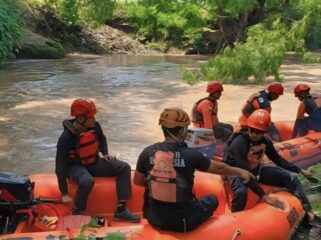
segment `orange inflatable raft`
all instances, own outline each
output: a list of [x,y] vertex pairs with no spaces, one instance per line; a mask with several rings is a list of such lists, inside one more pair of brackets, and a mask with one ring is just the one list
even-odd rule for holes
[[[292,162],[300,167],[305,168],[321,162],[321,132],[309,132],[307,135],[293,139],[291,139],[292,130],[293,130],[294,123],[289,121],[280,121],[274,123],[275,128],[273,134],[275,139],[279,139],[279,142],[275,142],[274,145],[281,156],[282,156],[287,160]],[[197,128],[189,129],[189,133],[187,139],[187,144],[191,147],[203,153],[207,156],[216,160],[222,159],[223,151],[224,146],[223,143],[215,139],[211,130],[207,129]],[[238,132],[239,126],[235,125],[234,128]],[[270,164],[270,160],[266,158],[267,164]]]
[[[101,237],[116,233],[121,234],[126,239],[140,240],[144,239],[163,240],[179,239],[196,240],[211,240],[215,239],[224,240],[279,240],[290,239],[304,216],[304,211],[300,202],[294,195],[282,190],[264,186],[266,191],[273,191],[273,195],[279,198],[286,206],[284,210],[275,208],[259,200],[255,194],[249,190],[249,199],[245,210],[237,213],[230,213],[230,189],[221,176],[205,173],[197,172],[195,176],[195,191],[197,196],[213,193],[219,198],[219,206],[210,219],[195,230],[185,233],[180,233],[158,230],[149,225],[145,218],[139,223],[116,222],[112,220],[113,213],[117,203],[116,199],[115,182],[114,178],[96,178],[94,187],[88,199],[86,214],[91,216],[96,215],[104,217],[106,221],[106,225],[99,228],[89,228],[85,231],[81,231],[81,226],[89,221],[88,216],[71,216],[71,207],[60,204],[39,203],[28,210],[19,210],[21,215],[29,211],[29,217],[21,218],[12,233],[0,236],[0,239],[46,239],[50,235],[52,240],[64,235],[68,240],[83,233],[87,235],[93,234],[97,237]],[[35,184],[34,194],[43,198],[60,199],[61,195],[58,189],[56,176],[52,174],[37,174],[29,177]],[[133,197],[128,202],[128,206],[133,212],[141,214],[143,202],[143,187],[133,186]],[[75,193],[75,187],[74,183],[69,183],[69,191],[73,197]],[[58,220],[50,225],[52,219]]]

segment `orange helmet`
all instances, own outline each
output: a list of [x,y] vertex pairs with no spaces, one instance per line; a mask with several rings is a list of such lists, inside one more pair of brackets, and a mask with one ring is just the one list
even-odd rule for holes
[[181,109],[179,108],[167,108],[165,109],[164,109],[160,116],[159,121],[159,125],[160,125],[167,128],[183,127],[187,127],[190,123],[191,122],[189,117],[187,113]]
[[247,126],[251,128],[257,129],[263,131],[267,131],[271,122],[270,115],[270,113],[266,110],[262,109],[258,109],[253,112],[247,120]]
[[268,92],[277,94],[278,95],[283,95],[284,88],[283,88],[282,84],[277,82],[272,82],[274,83],[269,84],[266,89],[267,89]]
[[87,100],[83,98],[79,98],[74,100],[71,106],[71,116],[77,116],[84,115],[87,117],[93,117],[97,112],[95,105],[93,101]]
[[207,86],[207,92],[211,94],[218,92],[222,92],[223,91],[223,87],[221,83],[216,81],[212,82],[210,82]]
[[298,84],[294,89],[294,93],[296,97],[302,93],[304,92],[308,92],[310,89],[310,87],[306,84]]

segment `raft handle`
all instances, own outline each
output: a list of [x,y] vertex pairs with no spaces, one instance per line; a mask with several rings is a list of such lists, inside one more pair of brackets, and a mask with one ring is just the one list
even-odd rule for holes
[[236,229],[231,239],[232,240],[236,240],[238,236],[242,235],[241,234],[241,230],[240,229]]

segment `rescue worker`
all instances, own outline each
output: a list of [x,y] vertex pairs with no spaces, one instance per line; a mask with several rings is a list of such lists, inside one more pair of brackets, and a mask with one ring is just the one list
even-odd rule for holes
[[[160,229],[183,232],[197,228],[203,222],[210,218],[218,205],[218,201],[215,195],[208,195],[197,199],[193,193],[194,173],[196,169],[205,172],[223,175],[232,176],[236,175],[246,184],[252,176],[248,171],[233,167],[223,163],[212,161],[201,153],[193,149],[188,147],[184,141],[187,135],[187,128],[190,123],[190,119],[187,113],[179,108],[165,108],[161,114],[159,120],[159,125],[161,125],[165,138],[164,142],[156,143],[145,148],[139,156],[134,177],[134,184],[145,187],[145,195],[143,211],[144,216],[152,226]],[[158,179],[163,179],[163,181],[158,181]]]
[[[72,201],[68,192],[67,179],[73,180],[78,186],[73,205],[74,205],[73,214],[81,214],[85,211],[87,199],[94,185],[94,177],[116,177],[116,186],[118,201],[118,206],[114,213],[114,221],[120,221],[139,222],[139,216],[132,214],[126,206],[126,200],[131,197],[131,170],[130,165],[117,159],[113,156],[109,154],[108,150],[107,141],[100,124],[95,119],[95,115],[97,111],[94,102],[81,98],[74,100],[71,106],[71,114],[74,118],[63,121],[63,125],[64,129],[57,143],[56,166],[56,172],[59,188],[62,195],[62,201],[67,203]],[[102,152],[103,158],[98,155]]]
[[209,93],[208,97],[200,99],[194,104],[191,115],[192,117],[192,121],[195,127],[202,128],[213,129],[213,125],[214,126],[219,122],[218,117],[218,105],[217,101],[221,96],[223,89],[223,87],[221,83],[214,81],[215,82],[210,82],[207,86],[207,92]]
[[[277,100],[281,94],[282,96],[284,91],[283,85],[277,82],[274,82],[267,85],[266,90],[263,90],[257,93],[252,94],[246,102],[241,110],[242,112],[241,116],[239,118],[239,122],[242,129],[246,128],[246,123],[248,118],[255,110],[260,109],[264,109],[271,113],[271,101]],[[281,141],[280,137],[277,130],[274,125],[275,124],[271,124],[267,132],[267,133],[273,140],[277,141]]]
[[[297,97],[301,102],[298,109],[297,115],[293,132],[292,137],[293,138],[300,136],[306,135],[310,129],[311,130],[321,132],[321,94],[310,94],[310,87],[306,84],[301,83],[295,86],[294,91],[295,97]],[[306,113],[308,116],[304,117]]]
[[[275,199],[271,199],[271,196],[260,187],[257,183],[261,183],[278,187],[284,187],[288,189],[300,199],[307,214],[308,219],[311,220],[315,217],[311,210],[311,206],[304,192],[300,182],[295,173],[300,173],[305,177],[310,177],[311,173],[307,170],[302,169],[281,157],[276,150],[270,138],[264,136],[271,122],[270,117],[270,113],[266,110],[260,109],[254,111],[247,120],[247,131],[241,131],[238,135],[234,136],[229,145],[225,161],[233,166],[242,168],[249,171],[256,176],[256,179],[252,179],[248,184],[244,184],[239,177],[234,177],[230,178],[231,187],[234,193],[233,197],[231,211],[235,212],[243,210],[246,204],[247,198],[247,187],[248,187],[261,198],[267,202],[282,207],[282,203]],[[263,166],[261,158],[262,158],[265,153],[277,166]]]

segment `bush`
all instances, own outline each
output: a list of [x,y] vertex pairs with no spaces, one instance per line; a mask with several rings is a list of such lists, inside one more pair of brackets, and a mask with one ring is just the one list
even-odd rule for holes
[[0,3],[0,68],[6,60],[10,59],[15,57],[14,52],[15,49],[18,45],[19,38],[21,37],[22,31],[21,26],[22,28],[22,20],[20,16],[20,9],[17,0],[1,0]]

